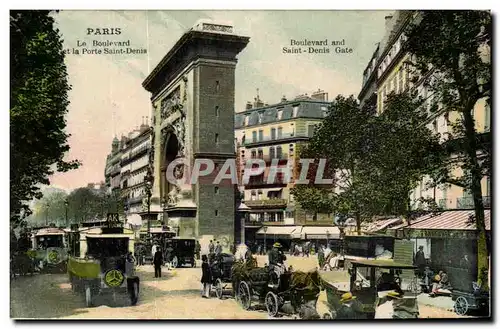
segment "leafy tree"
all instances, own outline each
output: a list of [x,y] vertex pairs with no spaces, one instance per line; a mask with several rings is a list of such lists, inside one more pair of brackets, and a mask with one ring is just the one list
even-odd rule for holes
[[31,213],[27,203],[34,198],[41,198],[40,185],[49,185],[48,177],[56,171],[62,172],[77,168],[79,161],[65,161],[64,156],[69,149],[67,142],[69,135],[65,133],[69,87],[68,83],[62,43],[58,30],[54,29],[54,19],[49,15],[49,11],[10,11],[10,79],[11,83],[10,104],[10,192],[11,220],[14,225]]
[[[340,96],[333,102],[328,115],[301,154],[302,158],[327,159],[326,171],[329,177],[335,177],[334,186],[318,186],[311,182],[309,185],[297,185],[292,192],[301,206],[306,209],[317,211],[335,212],[345,218],[352,215],[356,220],[358,234],[361,230],[361,222],[370,220],[377,215],[403,215],[407,217],[411,215],[411,209],[409,204],[411,192],[425,175],[431,173],[442,161],[440,140],[423,123],[428,113],[421,107],[422,101],[407,94],[394,95],[390,94],[385,105],[385,111],[380,115],[376,116],[373,110],[359,107],[355,99]],[[316,166],[308,177],[314,179]]]
[[[361,222],[379,212],[377,208],[381,205],[377,199],[379,188],[372,185],[372,180],[365,179],[370,173],[369,159],[375,145],[374,122],[376,118],[373,112],[360,109],[356,100],[352,95],[348,98],[339,95],[332,103],[327,116],[320,125],[307,145],[305,145],[300,154],[301,158],[316,159],[315,166],[310,166],[309,185],[298,185],[292,189],[292,194],[303,209],[319,212],[335,212],[352,216],[356,219],[358,234],[361,230]],[[318,186],[314,185],[315,172],[320,159],[327,159],[323,177],[335,177],[335,185],[341,192],[337,191],[331,186]]]
[[[478,235],[478,279],[482,285],[487,286],[487,276],[481,277],[488,269],[488,255],[481,185],[482,178],[491,172],[491,145],[488,141],[492,135],[480,136],[475,128],[474,108],[478,102],[484,98],[489,105],[491,93],[491,65],[490,56],[492,25],[490,12],[482,11],[419,11],[405,32],[407,39],[404,49],[413,55],[411,63],[416,79],[422,79],[434,97],[432,109],[444,113],[459,113],[459,118],[453,128],[452,141],[448,143],[453,156],[433,175],[436,183],[451,183],[471,192],[474,201],[475,219]],[[460,177],[453,176],[452,171],[459,166],[464,174]]]

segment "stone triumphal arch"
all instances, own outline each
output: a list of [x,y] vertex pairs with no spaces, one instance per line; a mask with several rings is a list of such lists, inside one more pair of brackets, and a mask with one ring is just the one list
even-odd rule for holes
[[[200,182],[191,185],[184,179],[196,158],[210,159],[218,164],[235,157],[234,140],[234,106],[236,57],[248,44],[250,38],[239,36],[233,33],[233,27],[209,22],[201,22],[184,34],[164,57],[143,83],[143,87],[150,92],[153,109],[153,151],[150,155],[150,162],[153,169],[154,181],[150,209],[162,212],[164,223],[179,228],[179,236],[196,237],[202,240],[216,238],[227,245],[234,241],[234,222],[235,216],[234,187],[228,185],[216,187],[211,184]],[[167,165],[178,158],[184,158],[185,165],[175,167],[174,174],[177,183],[169,182],[166,178]]]

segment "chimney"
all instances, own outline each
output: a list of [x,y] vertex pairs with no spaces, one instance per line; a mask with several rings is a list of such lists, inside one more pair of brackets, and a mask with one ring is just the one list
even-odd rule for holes
[[285,96],[284,94],[281,100],[282,103],[287,101],[286,97]]
[[247,110],[252,109],[252,103],[249,101],[248,101],[245,108]]

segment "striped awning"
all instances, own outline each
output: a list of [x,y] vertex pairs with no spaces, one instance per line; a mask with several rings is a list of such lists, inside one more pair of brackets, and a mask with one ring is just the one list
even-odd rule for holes
[[[474,210],[455,210],[453,211],[445,211],[438,213],[429,214],[419,217],[412,221],[410,225],[404,224],[391,228],[393,229],[402,229],[437,230],[468,230],[472,231],[476,229],[475,221],[472,219],[474,215]],[[484,210],[486,231],[491,229],[491,219],[490,210]]]
[[302,228],[301,235],[303,239],[338,239],[340,235],[340,231],[338,227],[330,226],[304,226]]
[[262,235],[282,237],[289,238],[300,238],[301,226],[266,226],[264,229],[264,227],[258,230],[256,234]]

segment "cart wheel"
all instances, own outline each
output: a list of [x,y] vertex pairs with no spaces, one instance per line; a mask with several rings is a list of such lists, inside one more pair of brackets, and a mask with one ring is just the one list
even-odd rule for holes
[[223,287],[222,282],[220,278],[217,278],[215,285],[215,289],[216,295],[219,299],[222,299],[223,295]]
[[467,313],[468,309],[468,303],[466,298],[462,296],[459,296],[456,300],[454,305],[454,309],[457,314],[460,315],[464,315]]
[[238,292],[238,301],[241,306],[246,310],[249,310],[251,305],[251,299],[250,290],[248,285],[245,281],[241,281],[239,285]]
[[279,306],[278,299],[277,295],[273,292],[269,291],[266,296],[265,303],[267,311],[269,316],[274,317],[278,316]]
[[325,320],[331,320],[332,318],[331,314],[327,313],[324,313],[322,318]]
[[86,306],[88,307],[92,307],[93,305],[93,301],[92,290],[89,284],[85,288],[85,294]]
[[173,268],[177,268],[178,266],[179,265],[177,256],[174,256],[172,260],[172,263],[171,264]]
[[139,284],[138,280],[134,280],[131,285],[129,292],[131,305],[134,306],[137,304],[139,296]]

